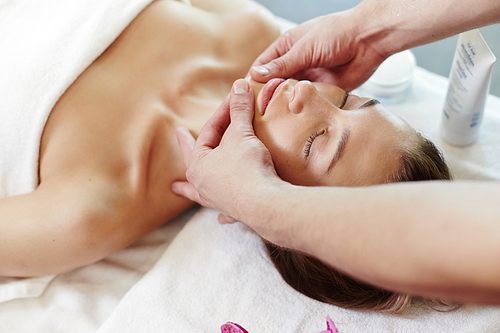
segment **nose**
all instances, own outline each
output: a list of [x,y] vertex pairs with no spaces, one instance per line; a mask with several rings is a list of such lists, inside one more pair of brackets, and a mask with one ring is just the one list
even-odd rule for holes
[[315,86],[309,81],[299,81],[294,87],[291,98],[289,104],[289,109],[291,113],[296,114],[303,112],[305,106],[309,103],[314,103],[319,94],[319,92]]

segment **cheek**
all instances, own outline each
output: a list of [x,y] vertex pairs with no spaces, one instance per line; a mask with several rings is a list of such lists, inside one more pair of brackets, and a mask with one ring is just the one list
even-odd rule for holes
[[284,157],[293,155],[293,151],[292,144],[294,138],[290,134],[291,132],[288,127],[279,122],[262,122],[254,121],[254,130],[257,137],[261,140],[271,153],[272,156],[278,160]]
[[268,123],[264,124],[260,123],[255,128],[255,132],[257,136],[265,145],[271,154],[276,171],[280,178],[288,182],[296,185],[311,186],[321,185],[314,172],[308,169],[306,165],[303,153],[303,147],[297,140],[297,136],[301,137],[296,130],[292,130],[288,127],[274,123]]
[[303,170],[303,162],[300,160],[302,151],[298,143],[297,142],[296,129],[288,126],[282,122],[262,122],[254,121],[254,128],[256,136],[261,140],[270,152],[278,175],[284,180],[290,182],[296,182]]
[[314,84],[319,92],[328,100],[334,105],[339,106],[343,103],[346,93],[345,91],[338,87],[327,84],[319,83],[314,83]]

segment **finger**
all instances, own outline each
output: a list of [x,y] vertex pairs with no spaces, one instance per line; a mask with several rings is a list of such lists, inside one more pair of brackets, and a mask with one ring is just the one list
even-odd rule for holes
[[267,81],[273,78],[287,78],[292,77],[299,71],[308,68],[310,63],[308,60],[310,57],[306,50],[299,51],[300,47],[298,45],[294,45],[287,53],[268,62],[259,66],[255,66],[250,69],[250,74],[253,79],[258,82]]
[[194,187],[193,185],[188,182],[184,181],[175,181],[174,183],[173,181],[171,188],[174,193],[180,196],[182,196],[188,199],[201,205],[206,205],[206,203],[201,197]]
[[183,161],[186,168],[188,167],[190,156],[193,149],[196,141],[188,129],[184,127],[178,127],[175,132],[183,157]]
[[230,95],[228,95],[216,111],[212,116],[205,124],[201,130],[195,145],[195,149],[200,149],[200,147],[208,148],[212,149],[218,146],[224,133],[229,125],[230,121]]
[[327,68],[312,68],[304,70],[295,73],[293,77],[298,80],[308,80],[312,82],[321,82],[329,84],[336,85],[337,79],[337,73],[335,70],[331,70]]
[[276,58],[280,57],[288,52],[290,48],[293,43],[290,42],[291,38],[290,37],[290,31],[280,36],[263,51],[257,58],[252,65],[252,67],[260,65],[265,64]]
[[231,123],[245,126],[249,126],[253,129],[251,125],[253,120],[254,114],[254,96],[253,91],[246,80],[240,79],[233,84],[233,88],[231,92],[230,107],[230,113]]
[[221,213],[218,216],[218,222],[221,224],[229,224],[234,223],[239,221],[231,217],[225,215]]
[[294,42],[292,40],[292,29],[279,37],[254,61],[247,75],[251,75],[252,79],[253,79],[259,82],[266,82],[272,77],[268,77],[268,69],[265,65],[277,58],[281,57],[287,53],[292,47]]

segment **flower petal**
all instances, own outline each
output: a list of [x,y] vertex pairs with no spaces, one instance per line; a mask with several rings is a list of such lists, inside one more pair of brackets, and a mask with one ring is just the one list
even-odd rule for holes
[[328,315],[327,317],[327,324],[328,332],[335,333],[339,333],[339,332],[331,318]]
[[224,333],[248,333],[248,331],[244,329],[244,328],[237,324],[232,322],[229,322],[221,326],[221,332]]
[[319,332],[320,333],[339,333],[339,332],[334,323],[328,315],[327,317],[327,330]]

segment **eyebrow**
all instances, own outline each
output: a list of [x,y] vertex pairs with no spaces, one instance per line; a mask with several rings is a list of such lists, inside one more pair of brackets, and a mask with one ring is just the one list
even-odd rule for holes
[[368,101],[359,107],[359,109],[367,108],[372,106],[375,105],[380,104],[380,102],[379,101],[375,99],[372,99]]
[[[326,172],[327,173],[329,172],[342,156],[342,154],[345,149],[348,140],[350,135],[350,130],[349,128],[345,128],[342,133],[341,137],[337,146],[336,152],[333,157],[330,163]],[[366,104],[369,102],[365,103]]]

